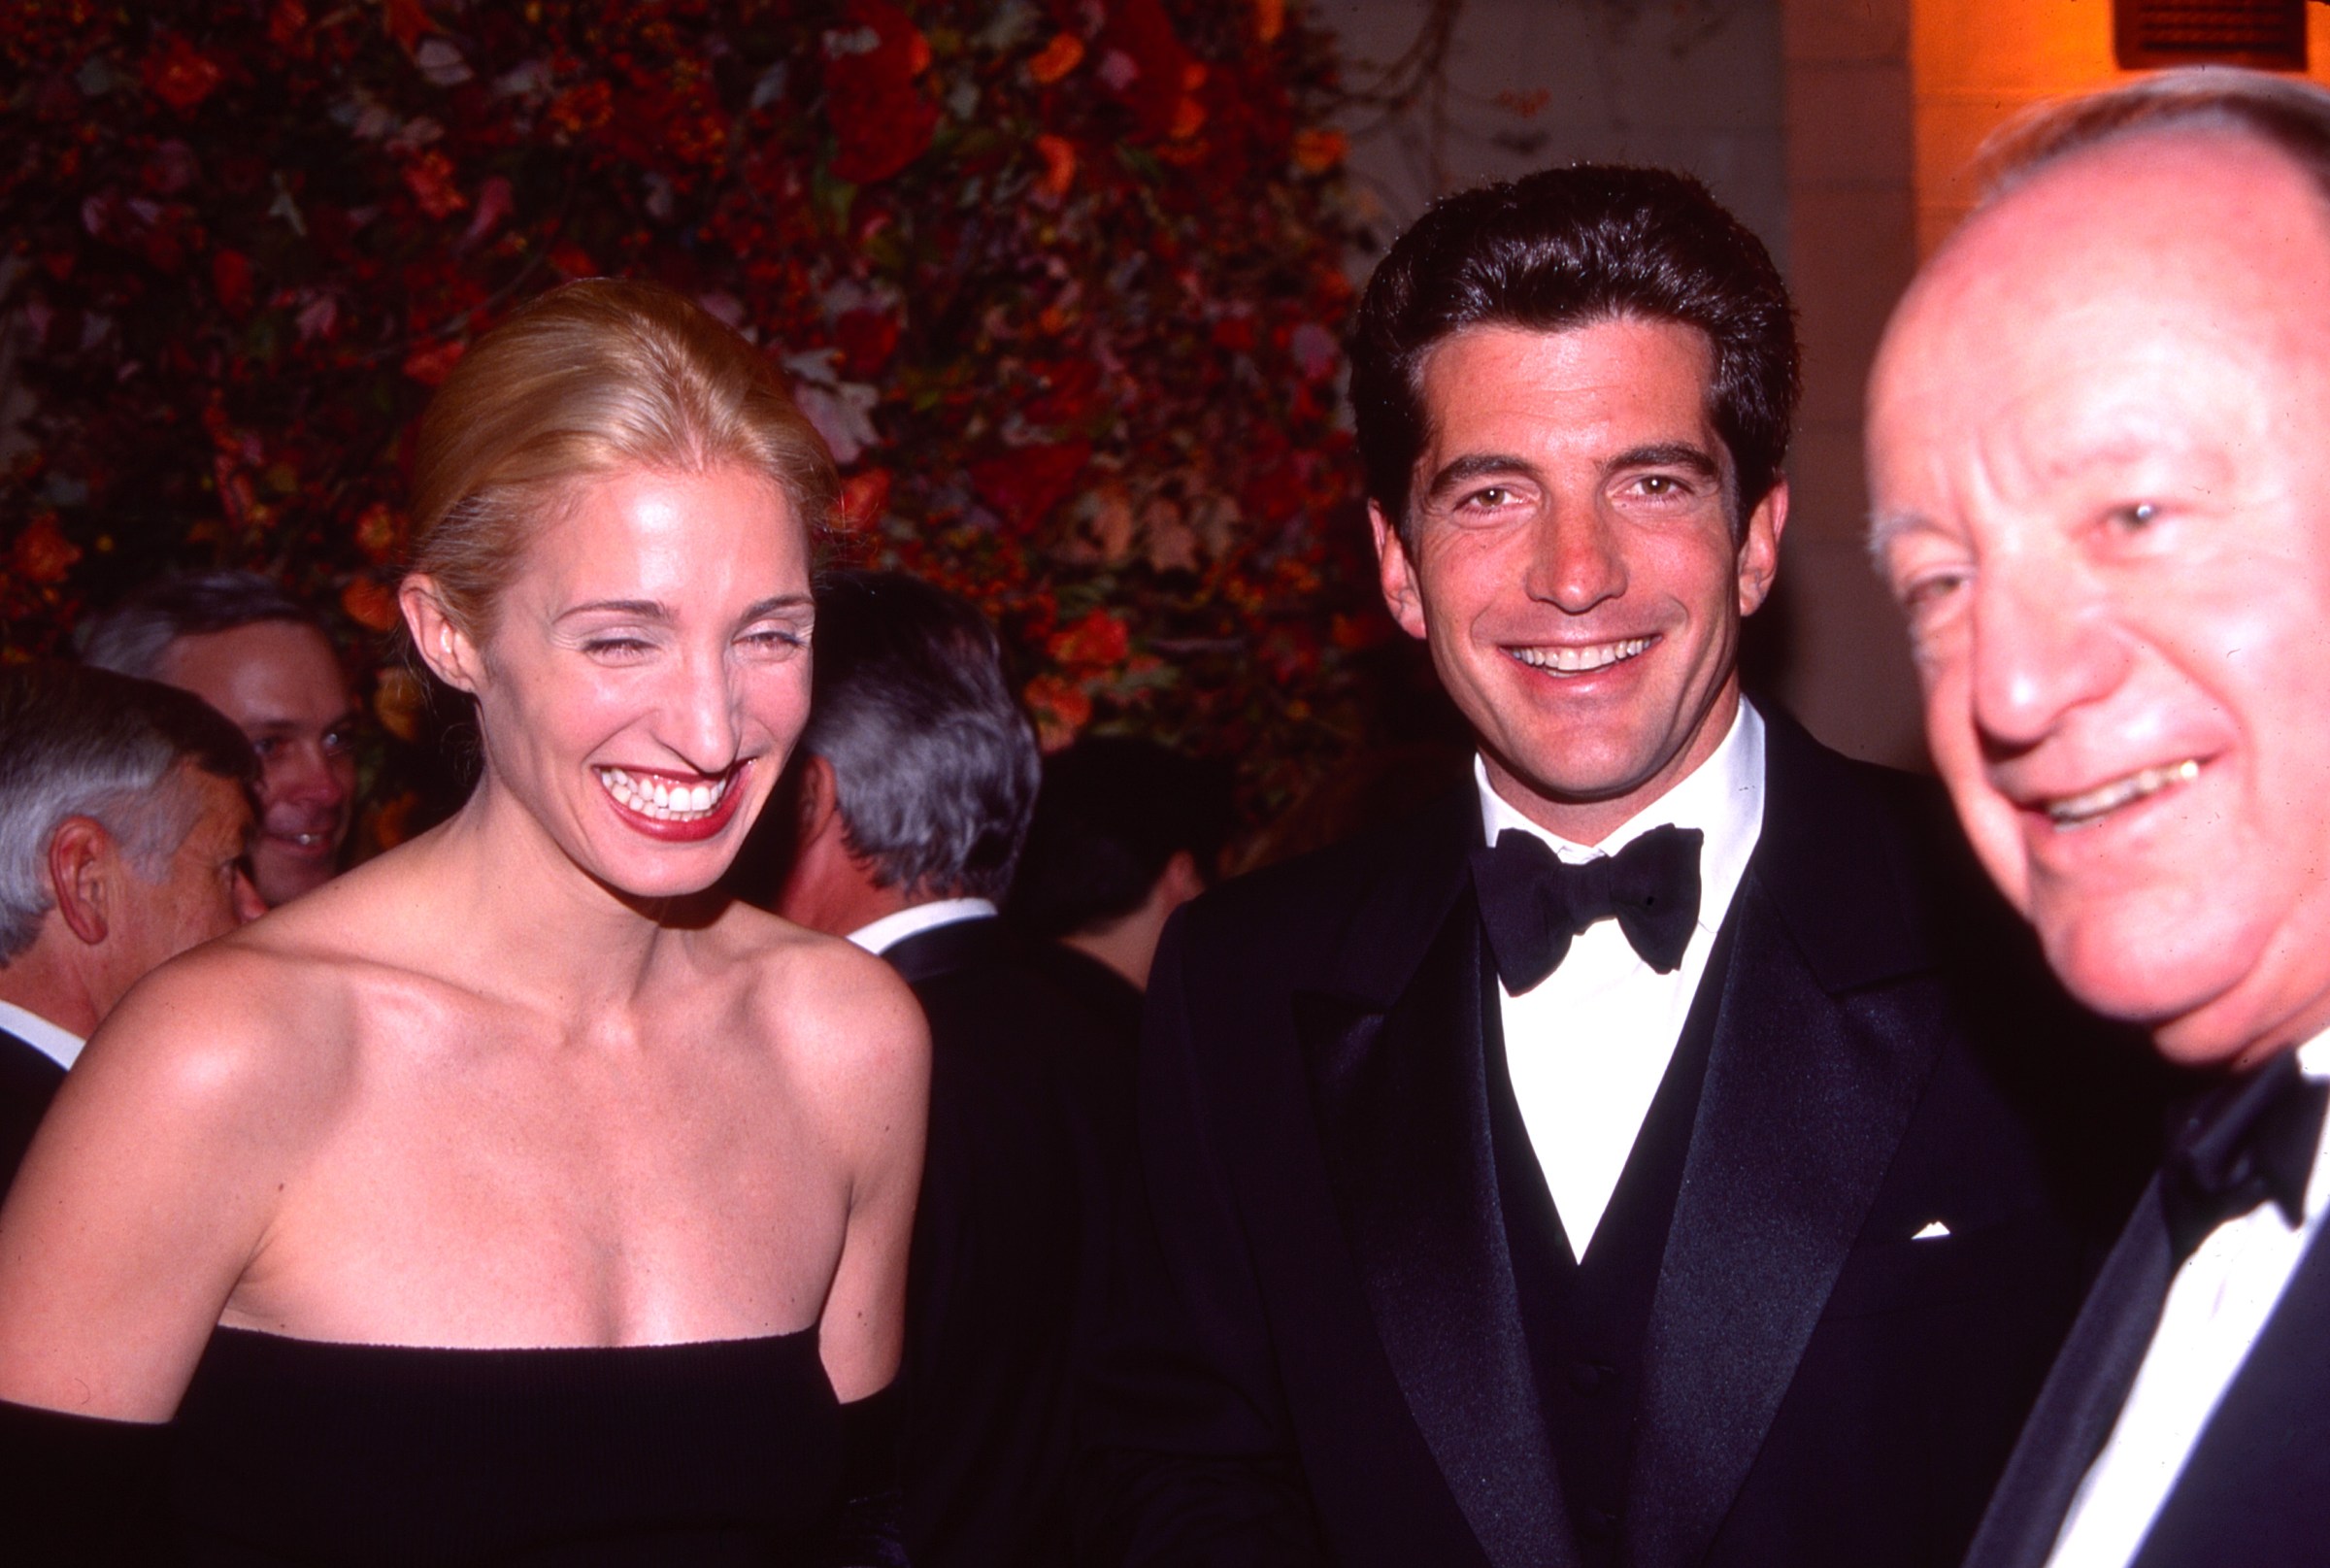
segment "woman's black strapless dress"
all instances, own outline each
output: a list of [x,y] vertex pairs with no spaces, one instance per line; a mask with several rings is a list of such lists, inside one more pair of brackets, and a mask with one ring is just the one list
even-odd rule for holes
[[210,1343],[174,1421],[170,1498],[182,1561],[203,1565],[508,1565],[512,1568],[719,1568],[805,1561],[837,1501],[843,1471],[842,1415],[817,1354],[816,1329],[763,1339],[616,1349],[446,1350],[320,1343],[220,1327]]

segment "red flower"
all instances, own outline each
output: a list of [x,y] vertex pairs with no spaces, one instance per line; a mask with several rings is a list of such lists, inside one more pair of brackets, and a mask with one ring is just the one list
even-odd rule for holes
[[891,485],[891,477],[886,469],[876,466],[844,480],[839,505],[833,518],[833,525],[841,531],[857,532],[873,526],[883,515]]
[[613,114],[613,89],[606,81],[593,81],[579,85],[559,94],[548,110],[548,117],[554,126],[570,135],[582,135],[595,131],[607,123]]
[[357,623],[377,632],[388,632],[400,622],[401,615],[396,594],[382,584],[367,578],[359,577],[350,582],[341,595],[342,609]]
[[1292,141],[1293,157],[1298,167],[1310,174],[1323,174],[1343,162],[1348,151],[1348,138],[1339,129],[1309,128],[1297,132]]
[[1047,650],[1053,660],[1070,667],[1108,668],[1123,662],[1130,650],[1129,632],[1123,621],[1105,611],[1095,611],[1052,635]]
[[277,0],[270,13],[268,27],[269,40],[278,48],[286,50],[307,31],[309,13],[302,0]]
[[421,152],[405,163],[402,171],[404,182],[425,213],[431,217],[442,218],[469,207],[469,199],[455,183],[453,165],[443,153],[432,149]]
[[218,64],[182,37],[173,35],[167,46],[145,60],[145,76],[148,88],[183,115],[190,115],[222,83],[224,72]]
[[354,532],[359,547],[374,561],[383,560],[396,552],[402,537],[399,519],[387,503],[377,501],[358,517]]
[[977,492],[1000,513],[1009,528],[1024,534],[1039,526],[1073,488],[1091,453],[1088,444],[1080,442],[1024,446],[972,464],[971,479]]
[[418,740],[420,720],[427,703],[427,689],[417,676],[404,668],[392,667],[380,672],[373,704],[375,714],[389,732],[409,742]]
[[405,375],[425,385],[434,386],[442,384],[465,351],[466,344],[458,339],[415,350],[404,361],[402,368]]
[[44,514],[37,517],[17,537],[14,553],[15,572],[22,582],[48,584],[62,581],[75,563],[82,558],[83,550],[64,537],[53,515]]
[[562,241],[550,249],[548,258],[550,264],[568,279],[585,278],[597,275],[598,269],[592,257],[578,245],[571,241]]
[[1025,703],[1037,720],[1040,744],[1047,752],[1055,751],[1070,744],[1093,716],[1089,695],[1075,684],[1055,675],[1046,674],[1032,679],[1022,692]]
[[929,148],[939,116],[938,106],[915,86],[915,78],[929,64],[929,44],[893,0],[848,0],[843,27],[827,32],[823,44],[826,112],[840,145],[831,169],[838,179],[862,183],[884,180],[902,170]]
[[390,36],[409,52],[415,48],[422,34],[433,29],[419,0],[386,0],[383,10],[383,25]]
[[1054,35],[1045,48],[1028,62],[1029,76],[1039,84],[1048,85],[1063,80],[1083,60],[1086,51],[1083,43],[1072,33],[1061,32]]
[[1078,163],[1077,153],[1073,144],[1058,136],[1046,133],[1034,137],[1034,148],[1045,163],[1044,173],[1037,180],[1037,190],[1054,200],[1064,197],[1072,185]]
[[1112,15],[1098,41],[1103,52],[1100,75],[1134,117],[1136,139],[1148,142],[1193,135],[1205,118],[1205,108],[1194,96],[1206,80],[1206,71],[1180,41],[1159,0],[1127,0]]
[[1036,425],[1061,426],[1078,424],[1089,416],[1095,402],[1100,373],[1098,365],[1089,358],[1066,358],[1043,363],[1036,368],[1045,390],[1026,404],[1027,418]]
[[842,352],[844,373],[849,380],[864,381],[876,374],[889,359],[899,342],[900,326],[895,317],[886,312],[868,309],[854,309],[844,313],[834,324],[835,343]]
[[241,317],[250,305],[252,284],[252,267],[248,257],[233,250],[221,248],[214,252],[212,259],[213,282],[219,301],[230,314]]

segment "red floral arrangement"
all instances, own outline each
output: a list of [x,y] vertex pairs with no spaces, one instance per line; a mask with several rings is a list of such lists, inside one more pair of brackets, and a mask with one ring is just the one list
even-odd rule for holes
[[[10,87],[0,123],[0,654],[50,651],[83,608],[167,568],[242,564],[279,575],[373,633],[390,628],[412,418],[468,344],[522,300],[568,277],[649,277],[679,287],[769,348],[845,467],[841,554],[920,573],[978,599],[1026,655],[1026,695],[1050,744],[1088,726],[1130,725],[1241,761],[1249,806],[1275,810],[1357,738],[1357,651],[1377,638],[1337,379],[1348,290],[1332,61],[1323,36],[1284,0],[15,0],[0,44]],[[372,671],[383,721],[411,732],[410,677]]]

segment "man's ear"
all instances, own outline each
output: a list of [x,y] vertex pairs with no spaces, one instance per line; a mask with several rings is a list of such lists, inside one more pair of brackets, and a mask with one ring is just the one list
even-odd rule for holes
[[1781,477],[1748,517],[1738,550],[1738,602],[1741,616],[1753,615],[1767,600],[1777,576],[1781,538],[1786,522],[1789,500],[1787,482]]
[[815,753],[803,753],[800,758],[800,771],[796,799],[796,845],[805,847],[839,829],[838,789],[835,773],[829,759]]
[[1205,892],[1207,884],[1190,851],[1182,850],[1174,851],[1160,874],[1155,891],[1165,899],[1167,910],[1174,909]]
[[115,903],[120,895],[117,884],[124,860],[118,844],[101,823],[85,816],[67,817],[50,837],[47,857],[47,872],[59,916],[77,939],[91,947],[104,943],[119,912]]
[[1387,607],[1402,629],[1415,639],[1426,637],[1426,623],[1413,567],[1397,530],[1390,523],[1377,503],[1370,501],[1368,509],[1379,563],[1381,588]]
[[447,610],[432,579],[421,573],[408,574],[399,587],[399,603],[415,647],[435,676],[456,689],[475,695],[478,685],[479,651]]

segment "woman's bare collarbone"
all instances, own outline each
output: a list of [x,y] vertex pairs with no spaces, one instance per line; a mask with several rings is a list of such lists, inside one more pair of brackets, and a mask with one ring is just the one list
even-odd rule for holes
[[[816,1320],[842,1247],[850,1184],[825,1135],[782,1005],[786,972],[816,958],[790,928],[747,909],[691,933],[623,1005],[567,1010],[540,998],[488,992],[473,982],[474,945],[448,941],[411,906],[372,921],[363,896],[335,911],[321,902],[336,884],[247,930],[246,940],[280,976],[285,1050],[342,1062],[305,1114],[314,1118],[262,1242],[221,1315],[225,1323],[312,1339],[459,1347],[631,1344],[750,1337],[797,1330]],[[399,892],[388,881],[348,894]]]

